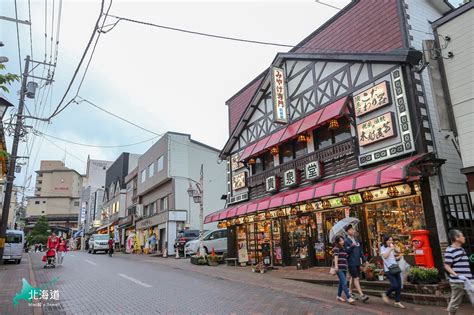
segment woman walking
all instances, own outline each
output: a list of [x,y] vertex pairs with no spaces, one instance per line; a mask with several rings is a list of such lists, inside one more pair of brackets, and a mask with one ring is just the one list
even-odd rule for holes
[[385,303],[390,304],[389,296],[394,292],[395,294],[395,299],[394,306],[400,308],[405,309],[406,307],[400,303],[401,289],[401,270],[398,265],[396,261],[395,254],[395,247],[393,243],[393,238],[387,234],[383,239],[383,243],[380,249],[380,253],[382,257],[384,265],[384,270],[390,282],[391,286],[386,292],[381,295]]
[[65,254],[66,253],[68,249],[67,248],[67,243],[66,239],[65,239],[61,237],[59,242],[58,249],[58,255],[57,253],[58,259],[58,264],[61,265],[62,265]]
[[352,304],[356,301],[350,296],[347,284],[346,274],[348,266],[347,263],[347,254],[344,248],[344,238],[339,235],[335,237],[335,245],[333,249],[334,261],[334,268],[336,269],[336,273],[339,279],[339,285],[338,289],[337,300],[341,302],[347,301],[342,297],[342,292],[344,292],[349,303]]

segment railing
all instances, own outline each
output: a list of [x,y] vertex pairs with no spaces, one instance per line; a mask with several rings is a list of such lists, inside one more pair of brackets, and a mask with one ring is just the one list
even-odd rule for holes
[[280,165],[247,178],[249,188],[264,183],[265,179],[271,176],[281,174],[286,171],[292,169],[303,169],[307,163],[317,160],[324,162],[343,157],[347,155],[354,154],[354,143],[352,138],[333,145],[310,153],[304,156]]

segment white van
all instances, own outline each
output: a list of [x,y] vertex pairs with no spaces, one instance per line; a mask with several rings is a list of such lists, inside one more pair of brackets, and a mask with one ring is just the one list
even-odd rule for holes
[[24,246],[24,232],[17,230],[6,230],[6,239],[4,251],[3,256],[3,261],[15,260],[17,264],[20,264],[22,257],[23,250]]

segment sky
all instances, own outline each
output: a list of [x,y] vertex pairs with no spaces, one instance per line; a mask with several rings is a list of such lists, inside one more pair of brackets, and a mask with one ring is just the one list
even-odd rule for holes
[[[228,114],[225,102],[270,65],[276,53],[289,50],[285,48],[222,40],[175,32],[122,21],[112,31],[101,35],[86,77],[80,91],[80,96],[157,133],[173,131],[191,134],[192,138],[222,150],[228,136]],[[339,11],[311,0],[301,1],[212,1],[116,1],[112,5],[110,14],[148,22],[215,34],[295,45]],[[35,100],[27,99],[26,104],[31,113],[44,118],[58,105],[86,46],[100,11],[100,1],[81,1],[63,0],[56,71],[49,98],[45,92],[50,89],[41,83]],[[120,145],[134,143],[150,139],[153,135],[106,114],[83,102],[73,104],[52,120],[50,124],[27,120],[26,124],[46,134],[71,141],[93,145]],[[95,148],[66,143],[48,136],[40,137],[30,133],[20,145],[19,155],[30,155],[30,160],[20,160],[22,172],[17,175],[16,184],[29,186],[27,193],[33,193],[35,174],[41,160],[65,160],[66,165],[84,174],[88,155],[93,159],[115,160],[121,152],[144,153],[157,139],[139,145],[121,148]],[[29,25],[19,24],[20,49],[22,60],[33,51],[34,60],[43,61],[45,52],[45,16],[47,11],[47,54],[49,59],[51,33],[55,35],[60,0],[31,0],[31,47]],[[0,40],[6,45],[0,49],[0,56],[8,56],[7,72],[20,74],[16,23],[0,20]],[[15,17],[15,0],[1,0],[0,5],[0,16]],[[30,20],[27,0],[17,0],[18,19]],[[19,83],[14,83],[7,96],[17,108]],[[66,100],[74,96],[84,69],[83,66]],[[325,2],[342,9],[349,1],[329,0]],[[55,26],[51,32],[53,2],[55,9]],[[37,76],[42,74],[43,66],[34,69]],[[7,146],[10,152],[11,140],[8,136]],[[4,121],[9,119],[11,112],[5,115]],[[116,21],[109,17],[106,24]]]

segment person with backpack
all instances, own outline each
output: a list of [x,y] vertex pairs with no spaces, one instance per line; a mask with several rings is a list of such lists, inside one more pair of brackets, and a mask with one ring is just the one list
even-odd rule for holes
[[402,283],[401,276],[401,270],[396,260],[395,255],[395,248],[394,244],[393,239],[390,235],[385,235],[383,241],[383,243],[380,249],[380,254],[383,260],[384,270],[385,274],[389,280],[391,286],[386,292],[382,293],[382,298],[385,303],[390,304],[389,298],[394,291],[395,294],[395,299],[394,306],[400,308],[405,309],[406,307],[400,303]]
[[465,237],[462,232],[456,229],[449,230],[449,236],[451,243],[447,248],[444,255],[444,268],[448,275],[451,292],[451,298],[447,310],[449,314],[455,314],[462,303],[463,297],[465,293],[465,288],[464,281],[470,281],[473,279],[470,268],[468,257],[463,247],[466,241]]

